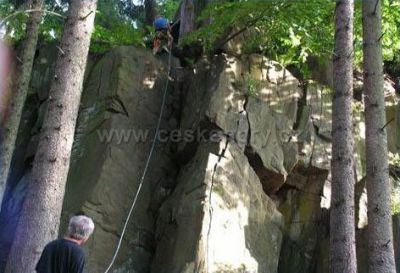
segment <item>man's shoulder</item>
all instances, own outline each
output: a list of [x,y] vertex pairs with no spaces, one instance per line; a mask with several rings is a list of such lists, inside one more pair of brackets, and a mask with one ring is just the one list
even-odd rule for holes
[[45,249],[48,248],[52,248],[59,244],[61,239],[57,239],[55,240],[54,240],[48,243],[45,247]]
[[76,243],[63,238],[61,238],[50,242],[50,243],[47,244],[45,248],[49,248],[54,249],[54,248],[63,249],[67,249],[76,253],[83,254],[84,252],[82,247]]
[[76,249],[82,251],[83,251],[83,249],[78,243],[65,239],[60,239],[60,243],[64,245],[70,247],[68,248]]
[[[73,266],[83,267],[85,260],[85,256],[83,248],[79,244],[62,238],[49,242],[46,246],[36,267],[37,272],[52,272],[54,271],[46,271],[50,268],[53,268],[56,262],[58,267]],[[68,271],[56,271],[59,272],[70,272]]]

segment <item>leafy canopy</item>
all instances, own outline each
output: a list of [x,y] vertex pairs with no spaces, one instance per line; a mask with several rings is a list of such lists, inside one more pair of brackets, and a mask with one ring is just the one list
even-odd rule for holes
[[[243,46],[245,51],[264,53],[285,65],[292,64],[302,66],[306,61],[308,56],[312,56],[327,60],[331,58],[333,50],[334,32],[335,1],[319,0],[296,1],[290,0],[238,0],[236,1],[216,1],[205,9],[198,20],[211,19],[212,23],[201,28],[187,37],[185,43],[200,41],[206,49],[210,50],[219,45],[221,37],[246,29],[246,40]],[[398,58],[400,49],[400,2],[396,0],[383,0],[383,31],[384,35],[382,39],[384,59],[391,60]],[[356,3],[355,20],[355,64],[360,67],[362,60],[362,36],[361,13],[361,0]]]
[[[202,27],[188,36],[183,43],[188,43],[200,41],[206,49],[211,50],[225,42],[223,38],[244,29],[246,33],[246,40],[243,46],[245,52],[261,52],[285,65],[294,64],[304,69],[303,72],[307,73],[305,65],[308,56],[319,57],[323,60],[329,60],[332,54],[334,35],[334,21],[335,1],[319,0],[212,0],[197,20],[211,19],[211,24]],[[130,45],[145,46],[146,36],[149,32],[144,23],[144,0],[99,0],[98,11],[91,47],[93,52],[104,52],[118,45]],[[400,2],[396,0],[383,0],[383,35],[382,39],[384,60],[400,62]],[[41,29],[41,40],[49,42],[57,40],[61,37],[64,22],[61,18],[46,14]],[[23,38],[27,14],[20,14],[7,21],[7,39],[12,43],[16,43]],[[360,67],[362,60],[362,48],[361,1],[356,1],[355,24],[355,64]],[[172,19],[179,7],[180,0],[157,0],[158,10],[163,16]],[[68,0],[46,0],[46,9],[65,15],[68,7]],[[15,12],[16,8],[13,3],[24,1],[4,0],[0,2],[0,18]]]
[[[131,0],[99,0],[93,36],[91,46],[91,51],[100,53],[108,50],[113,47],[120,45],[131,45],[144,46],[144,40],[145,34],[142,21],[144,10],[144,5],[140,2],[135,6]],[[40,41],[51,42],[59,40],[62,34],[62,30],[64,25],[64,19],[45,13],[40,30]],[[21,13],[6,22],[6,27],[7,31],[5,39],[12,44],[18,43],[23,37],[25,33],[25,28],[28,16],[26,13]],[[68,0],[57,1],[53,0],[47,0],[45,9],[58,13],[65,16],[68,9]],[[18,8],[10,1],[2,1],[0,4],[0,18],[3,18],[15,12]]]

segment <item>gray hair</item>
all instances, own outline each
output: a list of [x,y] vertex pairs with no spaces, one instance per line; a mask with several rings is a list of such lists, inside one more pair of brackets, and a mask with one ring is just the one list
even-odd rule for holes
[[74,216],[70,219],[69,223],[67,236],[77,240],[81,240],[87,238],[93,233],[94,227],[94,223],[92,219],[88,217],[83,215],[78,215],[80,216]]

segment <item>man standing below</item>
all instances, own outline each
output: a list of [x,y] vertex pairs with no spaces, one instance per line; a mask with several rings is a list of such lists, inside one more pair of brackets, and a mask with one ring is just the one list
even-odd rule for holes
[[37,273],[82,273],[85,262],[85,255],[81,246],[88,240],[94,229],[94,223],[88,216],[81,215],[71,217],[69,224],[67,235],[63,238],[50,242],[44,249],[36,268]]

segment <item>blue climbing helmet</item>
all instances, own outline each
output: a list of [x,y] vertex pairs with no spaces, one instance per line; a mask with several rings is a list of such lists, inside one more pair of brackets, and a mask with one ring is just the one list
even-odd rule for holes
[[154,26],[157,31],[160,30],[164,30],[169,28],[169,22],[166,18],[160,17],[158,18],[154,21]]

